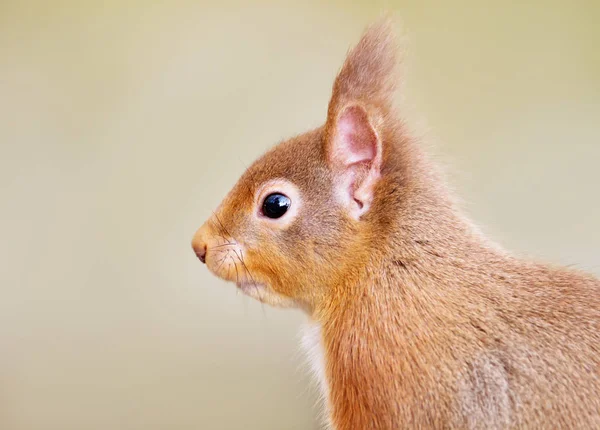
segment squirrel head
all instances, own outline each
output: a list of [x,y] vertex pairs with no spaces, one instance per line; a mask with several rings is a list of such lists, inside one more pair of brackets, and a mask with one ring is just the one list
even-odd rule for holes
[[197,255],[216,276],[235,283],[245,293],[270,305],[299,307],[312,311],[323,302],[334,287],[365,264],[373,250],[378,248],[384,226],[392,221],[388,213],[399,210],[388,201],[392,195],[397,202],[401,172],[393,166],[402,165],[400,121],[395,118],[392,105],[397,78],[397,48],[390,21],[385,19],[369,27],[359,42],[349,53],[334,83],[325,124],[321,127],[278,144],[249,167],[210,218],[195,234],[192,244]]

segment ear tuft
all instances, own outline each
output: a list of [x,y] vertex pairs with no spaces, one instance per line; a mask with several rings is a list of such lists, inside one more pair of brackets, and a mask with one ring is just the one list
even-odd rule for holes
[[348,54],[344,64],[335,81],[332,96],[329,107],[329,116],[336,116],[341,107],[353,102],[361,102],[365,104],[384,108],[388,107],[395,91],[398,75],[398,47],[394,30],[393,22],[389,17],[376,22],[367,28],[359,42]]

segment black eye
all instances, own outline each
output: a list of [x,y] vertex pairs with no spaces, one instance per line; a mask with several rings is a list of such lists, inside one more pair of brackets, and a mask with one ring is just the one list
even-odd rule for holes
[[291,204],[291,200],[286,196],[282,194],[278,193],[274,193],[269,195],[265,198],[263,203],[262,210],[263,214],[268,217],[274,219],[279,218],[285,214],[289,208]]

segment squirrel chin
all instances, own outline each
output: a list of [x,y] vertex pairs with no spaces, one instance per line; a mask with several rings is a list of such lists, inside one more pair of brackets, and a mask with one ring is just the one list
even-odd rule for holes
[[295,301],[276,292],[264,284],[252,282],[239,282],[235,284],[244,294],[263,303],[276,307],[284,308],[297,307],[297,305]]

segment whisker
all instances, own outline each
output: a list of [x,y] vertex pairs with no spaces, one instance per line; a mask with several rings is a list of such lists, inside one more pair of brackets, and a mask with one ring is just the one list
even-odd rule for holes
[[210,220],[212,224],[216,227],[217,233],[218,236],[227,244],[234,244],[225,236],[226,234],[230,236],[224,227],[223,223],[220,220],[216,214],[215,210],[212,211],[214,218],[218,221],[218,225],[213,219]]
[[239,284],[239,276],[237,264],[233,258],[233,257],[230,256],[232,262],[233,262],[236,272],[236,284]]
[[224,234],[226,233],[221,222],[218,218],[214,210],[212,212],[214,217],[218,220],[219,224],[215,223],[211,218],[211,221],[213,224],[217,229],[217,233],[220,238],[227,244],[232,244],[225,236]]
[[224,243],[226,244],[215,245],[217,246],[212,246],[211,249],[220,248],[231,246],[233,246],[238,245],[235,243]]
[[229,254],[228,251],[225,256],[221,259],[218,266],[215,270],[216,271],[218,271],[224,263],[226,259]]
[[267,317],[266,316],[264,309],[264,304],[262,301],[262,295],[253,276],[252,276],[251,272],[245,263],[243,256],[243,254],[240,249],[240,254],[239,256],[235,250],[233,250],[233,252],[237,257],[242,264],[243,267],[248,274],[252,281],[253,286],[256,293],[260,300],[262,312],[263,312],[263,316]]
[[255,285],[257,284],[252,275],[250,271],[244,261],[242,252],[240,250],[240,254],[239,256],[235,249],[233,252],[241,263],[243,267],[250,277],[253,284]]
[[232,236],[225,227],[224,225],[219,218],[215,212],[213,210],[213,213],[215,217],[221,226],[223,230],[227,236],[232,237]]
[[[225,239],[222,235],[223,232],[222,231],[220,225],[219,225],[211,218],[208,220],[215,226],[218,231],[219,236]],[[216,217],[215,211],[214,210],[212,211],[213,217]]]

